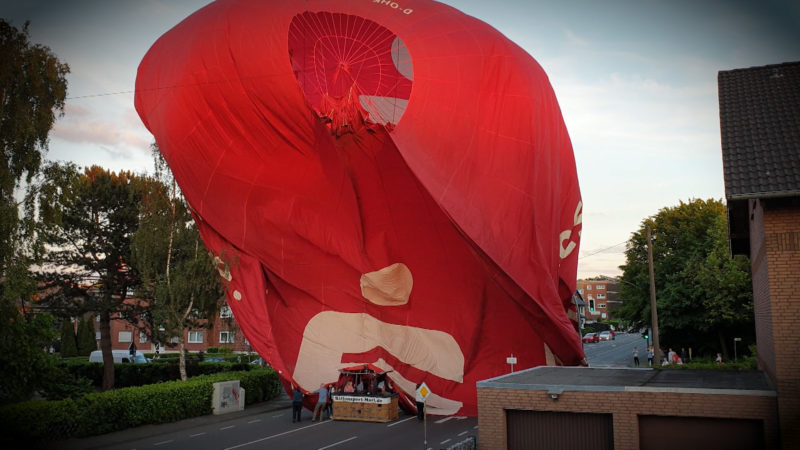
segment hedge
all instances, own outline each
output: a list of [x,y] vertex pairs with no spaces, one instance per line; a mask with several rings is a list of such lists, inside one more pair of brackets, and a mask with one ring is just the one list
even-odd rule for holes
[[[178,380],[180,377],[178,359],[173,360],[153,362],[145,364],[115,363],[115,387],[119,388],[145,385],[168,381]],[[187,376],[192,377],[230,371],[247,371],[258,366],[245,363],[221,362],[199,362],[195,360],[187,360],[186,366]],[[91,363],[87,361],[73,361],[63,361],[63,365],[74,377],[90,379],[93,385],[98,387],[102,386],[103,368],[103,363]]]
[[16,442],[35,446],[40,443],[76,437],[86,437],[148,424],[166,423],[209,414],[212,410],[213,383],[221,381],[238,380],[246,392],[245,404],[250,404],[271,399],[280,394],[282,385],[273,369],[252,368],[252,370],[240,372],[227,372],[193,377],[185,382],[174,381],[89,394],[79,398],[54,401],[29,401],[0,407],[0,442],[7,444]]

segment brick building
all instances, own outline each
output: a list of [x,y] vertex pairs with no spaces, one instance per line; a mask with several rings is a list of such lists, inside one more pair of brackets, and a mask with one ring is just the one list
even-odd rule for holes
[[615,282],[607,279],[587,279],[587,280],[577,280],[577,289],[586,304],[585,315],[585,319],[587,323],[593,323],[599,320],[608,320],[613,318],[613,309],[619,306],[620,302],[617,296],[617,287]]
[[[216,317],[212,328],[198,328],[185,331],[184,336],[185,347],[187,351],[192,352],[207,351],[208,347],[229,347],[235,352],[245,352],[252,351],[248,342],[241,330],[237,325],[229,307],[224,306]],[[138,350],[145,352],[154,352],[156,348],[154,343],[149,337],[147,332],[143,332],[128,321],[117,318],[111,321],[111,331],[112,349],[128,349],[131,343],[134,342]],[[164,348],[163,343],[160,347],[161,352],[177,351],[177,346]],[[96,338],[99,346],[100,332],[96,330]],[[177,338],[172,338],[171,342],[177,344]],[[99,322],[94,327],[98,328]]]
[[779,438],[776,412],[776,395],[762,372],[741,373],[736,372],[633,369],[617,369],[541,366],[477,383],[478,403],[479,449],[579,448],[583,450],[604,449],[626,450],[643,449],[775,449]]
[[797,287],[800,283],[800,62],[788,63],[720,72],[718,77],[723,161],[731,247],[732,253],[749,255],[751,260],[758,359],[759,366],[769,377],[777,391],[781,433],[784,448],[800,448],[800,360],[797,356],[800,340],[795,321],[800,315],[800,299]]

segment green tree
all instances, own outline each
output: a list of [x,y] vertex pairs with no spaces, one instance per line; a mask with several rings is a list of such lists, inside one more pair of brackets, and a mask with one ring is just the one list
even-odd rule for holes
[[34,299],[35,285],[28,272],[30,254],[22,244],[26,242],[26,228],[20,226],[18,205],[14,195],[22,180],[29,181],[40,169],[43,153],[47,151],[48,135],[56,117],[62,113],[67,89],[66,75],[70,69],[55,57],[47,47],[30,43],[26,23],[21,31],[0,18],[0,115],[0,403],[27,399],[38,386],[40,376],[46,368],[52,365],[52,357],[42,350],[52,343],[56,335],[51,315],[31,316],[27,303]]
[[138,212],[143,193],[144,183],[142,178],[125,171],[114,173],[96,166],[79,171],[74,164],[48,164],[29,189],[26,201],[31,206],[27,212],[38,219],[36,231],[41,242],[48,245],[39,249],[42,262],[73,269],[56,275],[50,274],[49,279],[59,278],[61,290],[49,300],[51,307],[74,316],[81,316],[88,311],[100,316],[101,347],[104,357],[103,389],[112,389],[114,384],[114,368],[111,353],[110,323],[112,319],[120,318],[136,322],[144,307],[128,295],[138,282],[138,274],[130,264],[130,241],[138,227]]
[[49,132],[57,115],[63,114],[63,108],[67,90],[66,75],[70,68],[58,60],[47,47],[30,43],[26,22],[21,31],[0,18],[0,108],[0,211],[0,276],[4,273],[13,255],[19,254],[15,248],[18,219],[18,206],[13,194],[22,178],[28,181],[40,170],[43,153],[47,150]]
[[61,327],[60,342],[61,340],[60,351],[61,357],[71,357],[78,356],[78,351],[73,324],[70,320],[66,319],[61,322]]
[[212,257],[202,245],[198,231],[187,206],[167,165],[154,144],[155,174],[148,196],[142,203],[139,228],[133,240],[132,261],[139,271],[143,281],[138,295],[150,304],[150,329],[155,331],[155,340],[163,342],[174,336],[178,338],[180,376],[182,380],[186,380],[184,340],[186,330],[213,325],[213,321],[207,321],[206,317],[214,317],[224,297]]
[[93,315],[87,315],[81,320],[78,327],[77,338],[77,346],[78,354],[82,356],[89,356],[91,352],[97,349],[97,346],[95,333]]
[[646,236],[648,226],[653,235],[653,255],[661,347],[666,348],[692,347],[703,352],[714,354],[721,347],[724,352],[727,337],[734,333],[738,336],[753,337],[752,291],[750,281],[749,262],[743,257],[732,258],[728,252],[726,212],[725,206],[721,201],[696,199],[673,207],[663,208],[655,215],[644,220],[639,230],[633,234],[627,244],[625,264],[619,267],[624,271],[620,287],[623,304],[618,314],[638,328],[650,326],[650,302]]

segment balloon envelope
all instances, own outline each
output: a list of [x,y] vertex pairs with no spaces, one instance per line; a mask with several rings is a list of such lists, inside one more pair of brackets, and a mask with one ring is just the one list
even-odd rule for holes
[[289,382],[309,391],[336,380],[341,368],[368,362],[386,371],[411,406],[416,385],[424,381],[432,392],[427,403],[432,414],[477,414],[476,382],[509,372],[506,358],[515,355],[517,370],[544,364],[580,364],[584,354],[570,314],[575,283],[582,206],[570,141],[548,77],[532,57],[487,24],[440,3],[418,0],[402,2],[334,0],[294,1],[217,0],[184,20],[154,43],[139,67],[135,99],[137,111],[157,142],[194,213],[205,244],[216,255],[232,312],[253,347]]

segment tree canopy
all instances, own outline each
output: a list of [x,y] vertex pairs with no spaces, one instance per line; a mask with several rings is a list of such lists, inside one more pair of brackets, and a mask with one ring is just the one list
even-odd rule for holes
[[112,389],[114,380],[111,354],[110,321],[116,313],[133,322],[144,310],[143,305],[129,299],[129,295],[139,282],[138,273],[130,263],[131,240],[139,225],[139,207],[147,186],[145,178],[123,171],[117,173],[95,166],[80,171],[74,164],[51,163],[46,166],[29,190],[27,203],[34,206],[27,212],[37,219],[37,236],[42,246],[39,250],[42,263],[68,269],[48,275],[49,279],[59,281],[60,294],[50,297],[50,306],[74,316],[90,312],[100,316],[101,345],[104,355],[104,389]]
[[224,299],[218,275],[210,255],[202,244],[196,225],[171,173],[155,144],[152,149],[155,160],[156,175],[146,198],[142,203],[139,229],[133,239],[132,262],[138,269],[143,281],[137,294],[150,305],[151,328],[155,340],[164,342],[173,337],[178,337],[181,379],[186,379],[184,352],[184,331],[191,328],[210,327],[214,323],[205,318],[214,317]]
[[728,341],[734,337],[752,340],[754,335],[752,293],[748,258],[741,256],[731,257],[728,249],[726,211],[725,206],[721,201],[695,199],[675,206],[663,208],[655,215],[643,220],[640,229],[631,236],[626,248],[626,263],[620,267],[624,272],[620,286],[623,304],[619,311],[620,316],[639,327],[650,326],[650,302],[646,236],[647,226],[651,229],[660,339],[662,347],[691,347],[705,353],[727,352]]

